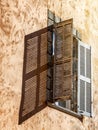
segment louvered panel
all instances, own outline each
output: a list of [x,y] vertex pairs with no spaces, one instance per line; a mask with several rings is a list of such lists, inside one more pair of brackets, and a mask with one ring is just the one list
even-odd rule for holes
[[64,75],[65,79],[67,76],[71,76],[72,74],[72,62],[71,61],[69,62],[63,63],[64,71],[63,69]]
[[45,72],[40,73],[40,81],[39,94],[39,106],[44,104],[44,103],[46,100],[46,92],[47,78],[47,71],[43,71]]
[[84,47],[80,45],[80,74],[84,76],[85,76],[85,48]]
[[86,111],[89,113],[91,113],[91,84],[90,83],[86,83]]
[[59,98],[63,96],[63,77],[64,79],[63,74],[63,64],[59,64],[61,65],[56,65],[55,68],[55,76],[54,85],[55,83],[54,93],[55,99]]
[[58,59],[63,58],[63,27],[62,26],[58,28],[56,28],[56,32],[54,33],[56,33],[56,37],[55,48],[55,54],[56,60],[60,60]]
[[63,93],[62,96],[63,94],[62,98],[69,99],[71,99],[72,93],[72,76],[66,76],[65,78],[64,76],[63,87]]
[[70,58],[72,58],[72,48],[73,50],[72,45],[72,41],[71,43],[72,38],[70,34],[69,36],[66,36],[64,40],[63,49],[63,57],[67,59]]
[[56,65],[55,70],[56,75],[55,76],[55,98],[64,98],[68,99],[71,98],[71,93],[72,85],[72,81],[71,68],[71,64],[72,63],[68,62],[67,63]]
[[47,32],[41,35],[41,49],[40,52],[41,50],[40,58],[41,62],[41,66],[45,64],[47,64]]
[[72,31],[72,24],[66,24],[64,27],[64,32],[65,36],[71,33]]
[[90,49],[86,49],[86,77],[91,78],[91,56]]
[[35,109],[36,105],[36,95],[37,81],[37,76],[35,76],[25,81],[25,91],[24,98],[23,107],[23,111],[22,116],[24,116],[28,113]]
[[26,60],[26,73],[28,73],[32,71],[37,68],[37,51],[38,41],[38,37],[37,36],[33,38],[27,40],[27,47]]
[[[63,62],[64,60],[67,64],[67,62],[72,62],[72,58],[73,48],[73,42],[72,29],[72,19],[70,20],[65,21],[65,25],[63,22],[64,26],[63,24]],[[71,63],[71,67],[72,68],[72,65]],[[73,70],[71,69],[71,71]]]
[[64,76],[64,77],[63,81],[64,79],[63,84],[63,96],[67,98],[65,99],[67,99],[71,98],[72,90],[72,71],[71,73],[72,68],[70,67],[72,67],[72,63],[71,62],[67,62],[63,64],[64,68],[63,70]]
[[85,82],[82,80],[80,80],[80,111],[85,111]]

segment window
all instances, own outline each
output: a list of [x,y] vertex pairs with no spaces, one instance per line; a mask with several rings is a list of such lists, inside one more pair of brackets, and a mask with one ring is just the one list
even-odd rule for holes
[[[92,97],[91,76],[91,48],[90,46],[85,44],[81,41],[75,36],[74,36],[72,32],[73,26],[73,21],[74,20],[70,19],[65,21],[57,23],[54,23],[45,28],[38,31],[25,36],[24,53],[23,73],[22,92],[22,93],[19,116],[19,124],[20,124],[24,121],[44,108],[48,105],[49,106],[64,112],[71,114],[80,118],[81,118],[81,114],[82,115],[92,116],[92,100],[91,95]],[[51,19],[55,17],[51,15]]]
[[92,95],[91,78],[91,47],[89,45],[85,44],[81,41],[75,37],[74,36],[73,45],[73,60],[72,71],[73,69],[72,76],[72,87],[71,85],[72,94],[70,99],[60,100],[54,103],[56,104],[56,105],[67,109],[80,115],[84,115],[87,116],[92,117]]
[[55,41],[54,57],[53,76],[53,100],[55,105],[66,109],[66,110],[70,110],[70,112],[74,112],[80,115],[92,116],[92,97],[91,78],[91,47],[88,45],[84,43],[76,36],[72,35],[72,20],[68,20],[70,21],[59,22],[61,23],[55,25],[55,32],[54,30],[55,36]]

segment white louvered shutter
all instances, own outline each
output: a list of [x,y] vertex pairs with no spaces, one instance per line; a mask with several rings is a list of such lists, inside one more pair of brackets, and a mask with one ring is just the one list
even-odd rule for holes
[[92,105],[92,100],[91,96],[92,98],[91,89],[92,91],[91,86],[91,48],[90,46],[85,44],[79,40],[78,43],[78,112],[83,115],[90,116],[92,116],[92,109],[91,111]]

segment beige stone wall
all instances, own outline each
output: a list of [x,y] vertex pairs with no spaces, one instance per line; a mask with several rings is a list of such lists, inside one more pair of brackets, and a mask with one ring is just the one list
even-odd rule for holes
[[[98,42],[97,44],[98,38],[98,9],[97,4],[98,6],[98,1],[96,0],[40,0],[1,0],[0,7],[0,27],[1,25],[0,32],[0,130],[98,130],[98,73]],[[22,77],[23,56],[24,44],[24,37],[25,35],[47,26],[47,8],[51,9],[54,12],[64,20],[68,18],[73,18],[75,28],[80,31],[83,41],[92,46],[92,62],[93,74],[92,72],[93,80],[93,94],[94,96],[93,101],[94,115],[92,119],[84,117],[83,122],[76,118],[60,112],[51,108],[47,107],[43,110],[23,123],[22,125],[18,125],[18,115],[21,95]]]

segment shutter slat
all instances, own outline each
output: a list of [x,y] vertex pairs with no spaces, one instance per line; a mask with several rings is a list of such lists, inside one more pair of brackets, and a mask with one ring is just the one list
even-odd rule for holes
[[85,82],[82,80],[80,80],[80,110],[86,111],[85,110]]
[[[36,69],[37,67],[37,51],[38,41],[38,37],[33,37],[35,38],[28,39],[26,45],[27,43],[26,52],[26,73],[28,73]],[[32,54],[32,52],[33,52],[33,53]],[[32,59],[32,60],[31,61],[31,59]]]
[[91,113],[91,84],[90,83],[86,83],[86,111],[89,113]]
[[91,57],[90,50],[88,49],[86,49],[86,58],[87,56],[86,61],[86,77],[91,78]]
[[84,47],[80,45],[80,75],[86,76],[85,75],[85,48]]

